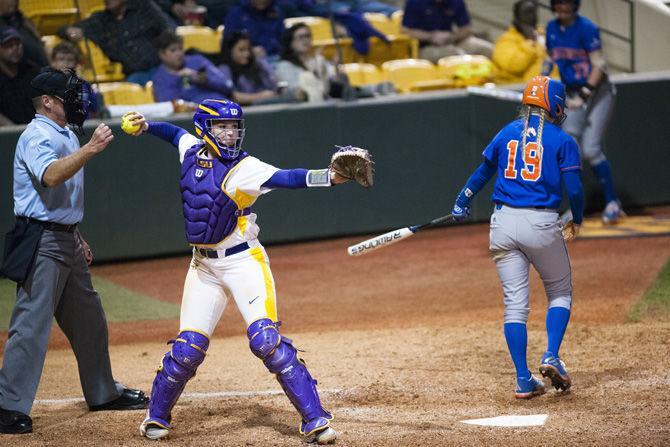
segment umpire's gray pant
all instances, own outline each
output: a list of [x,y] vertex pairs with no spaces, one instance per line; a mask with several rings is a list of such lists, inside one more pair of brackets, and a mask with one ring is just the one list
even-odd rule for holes
[[29,414],[33,404],[45,360],[52,323],[54,316],[71,345],[77,360],[82,389],[88,405],[100,405],[113,400],[120,396],[123,387],[113,380],[108,349],[108,336],[106,320],[99,296],[92,286],[90,274],[77,234],[44,230],[34,264],[25,282],[17,288],[16,302],[11,318],[8,339],[5,346],[3,365],[0,371],[0,407]]
[[570,309],[572,297],[571,270],[568,253],[562,234],[558,213],[554,210],[540,210],[528,208],[515,208],[504,206],[494,211],[490,224],[490,251],[497,268],[504,295],[504,323],[526,323],[530,311],[529,300],[529,267],[531,263],[538,272],[543,282],[548,301],[548,307],[562,307]]
[[604,80],[584,107],[579,109],[571,109],[567,111],[567,116],[562,128],[577,141],[582,157],[592,166],[596,166],[606,159],[603,150],[603,144],[604,136],[614,108],[616,89],[609,81]]

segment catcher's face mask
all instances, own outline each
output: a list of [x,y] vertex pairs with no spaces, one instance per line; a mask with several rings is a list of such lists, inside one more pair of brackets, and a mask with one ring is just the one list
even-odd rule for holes
[[91,101],[90,99],[92,92],[90,84],[77,76],[72,72],[67,82],[67,86],[63,100],[66,117],[67,122],[71,125],[75,133],[79,135],[84,135],[83,124],[88,114]]
[[221,149],[232,155],[238,154],[245,134],[244,124],[243,120],[209,120],[207,126],[217,145]]

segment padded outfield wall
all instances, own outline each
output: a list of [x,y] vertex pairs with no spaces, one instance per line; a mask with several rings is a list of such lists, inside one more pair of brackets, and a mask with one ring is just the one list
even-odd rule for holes
[[[334,144],[351,144],[370,149],[374,156],[376,172],[375,186],[368,191],[348,183],[335,188],[286,191],[278,190],[260,198],[254,207],[261,229],[260,239],[265,244],[377,232],[424,221],[449,212],[457,193],[471,171],[480,163],[482,149],[498,130],[516,114],[518,107],[514,102],[468,94],[462,90],[348,103],[257,107],[247,111],[245,148],[263,160],[282,168],[298,167],[319,168],[327,166]],[[158,256],[186,252],[178,184],[179,168],[177,152],[169,145],[151,136],[136,138],[125,135],[114,121],[115,142],[86,165],[85,217],[81,227],[100,261]],[[625,207],[670,203],[670,128],[667,124],[667,104],[670,97],[670,77],[656,79],[618,80],[617,108],[608,131],[607,153]],[[13,225],[12,170],[14,147],[22,128],[0,129],[0,232],[4,233]],[[587,207],[597,209],[603,205],[591,171],[586,169],[583,176],[587,187]],[[479,221],[488,219],[491,207],[488,198],[492,189],[490,184],[473,205],[473,218]],[[192,126],[189,115],[170,119],[174,123],[191,130]],[[87,127],[89,137],[97,122],[91,122]]]

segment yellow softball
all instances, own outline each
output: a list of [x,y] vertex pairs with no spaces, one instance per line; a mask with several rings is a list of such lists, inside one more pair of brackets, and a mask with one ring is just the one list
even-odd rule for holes
[[132,123],[134,122],[130,120],[128,116],[133,112],[130,112],[123,115],[122,118],[121,124],[121,128],[125,133],[130,134],[132,135],[136,133],[140,130],[140,126]]

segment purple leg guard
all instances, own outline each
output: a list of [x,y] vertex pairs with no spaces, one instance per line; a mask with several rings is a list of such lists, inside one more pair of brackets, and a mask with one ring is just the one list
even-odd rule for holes
[[247,334],[250,340],[251,351],[258,357],[262,359],[265,365],[277,378],[287,396],[302,417],[301,434],[309,435],[328,426],[332,415],[322,408],[316,387],[317,381],[312,378],[303,361],[297,357],[297,351],[291,340],[280,335],[276,325],[269,319],[261,319],[251,324],[248,329]]
[[169,429],[171,419],[171,411],[182,392],[188,380],[194,376],[197,368],[204,360],[209,343],[209,339],[205,335],[189,331],[182,331],[175,340],[167,343],[172,343],[172,350],[166,353],[153,383],[148,414],[149,419]]

